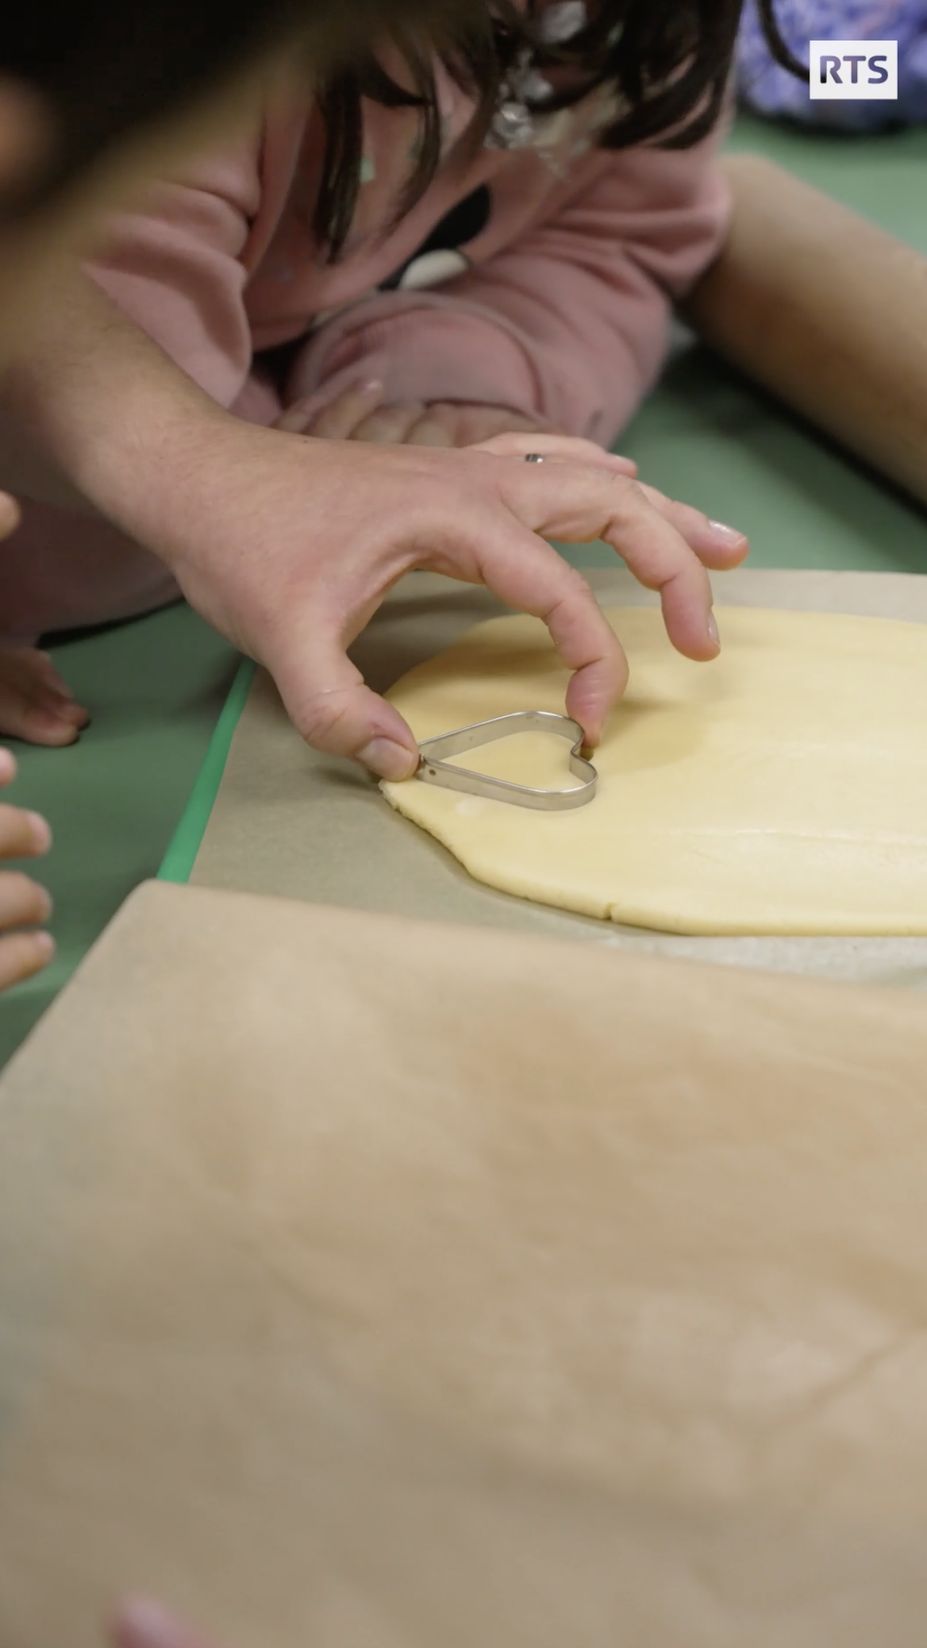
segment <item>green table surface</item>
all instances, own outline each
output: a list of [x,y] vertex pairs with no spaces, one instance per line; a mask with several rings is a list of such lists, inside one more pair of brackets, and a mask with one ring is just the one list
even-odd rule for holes
[[[56,843],[40,874],[55,898],[56,962],[47,972],[0,1000],[0,1062],[10,1055],[133,886],[159,869],[167,879],[186,880],[203,831],[250,675],[250,665],[237,670],[233,651],[183,606],[147,619],[55,647],[56,662],[93,714],[93,726],[70,751],[45,751],[17,745],[21,771],[9,798],[45,813],[52,825]],[[874,477],[703,350],[681,337],[663,381],[619,443],[654,484],[749,533],[754,565],[927,572],[927,517],[918,507]],[[801,133],[740,119],[730,147],[760,151],[927,253],[927,130],[862,138]],[[612,551],[596,544],[563,551],[576,565],[607,564]]]
[[48,970],[0,997],[0,1063],[12,1053],[130,891],[141,881],[156,874],[205,756],[238,664],[237,654],[185,605],[177,605],[154,616],[51,648],[57,665],[94,718],[79,743],[60,751],[12,743],[20,770],[7,798],[40,811],[51,823],[55,842],[47,859],[29,867],[50,890],[56,904],[51,925],[58,955]]

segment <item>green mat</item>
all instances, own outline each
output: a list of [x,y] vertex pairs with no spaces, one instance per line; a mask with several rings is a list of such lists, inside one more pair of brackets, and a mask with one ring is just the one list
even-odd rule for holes
[[[220,718],[219,714],[236,663],[230,649],[183,607],[55,650],[56,662],[94,711],[94,725],[74,749],[64,752],[17,748],[22,767],[13,798],[46,814],[56,831],[56,845],[41,873],[57,900],[53,927],[60,951],[53,970],[0,1000],[0,1061],[9,1055],[133,885],[161,867],[165,878],[184,881],[192,867],[250,677],[251,665],[242,665]],[[656,486],[748,531],[757,565],[927,572],[927,517],[917,507],[865,471],[710,356],[682,340],[662,383],[619,444]],[[927,132],[839,138],[777,129],[742,118],[730,142],[733,148],[759,150],[927,253],[927,211],[923,210]],[[595,544],[564,551],[576,565],[608,564],[613,552]]]
[[237,654],[187,607],[181,604],[148,618],[51,648],[56,664],[94,718],[79,743],[65,750],[44,750],[10,741],[19,763],[19,776],[4,796],[43,813],[53,827],[54,845],[47,859],[26,867],[48,887],[56,903],[51,927],[59,950],[51,968],[0,998],[0,1062],[10,1056],[134,885],[155,875],[200,768],[238,664]]

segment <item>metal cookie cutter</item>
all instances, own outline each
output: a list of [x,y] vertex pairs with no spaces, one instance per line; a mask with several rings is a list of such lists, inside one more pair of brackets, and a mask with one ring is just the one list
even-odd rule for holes
[[[551,712],[529,710],[510,713],[467,726],[423,742],[419,745],[421,760],[415,776],[425,782],[485,798],[545,811],[575,808],[593,800],[598,776],[595,766],[580,754],[584,732],[576,720]],[[570,772],[582,781],[578,786],[567,789],[534,788],[482,774],[448,763],[447,758],[529,729],[538,730],[568,738],[572,745],[569,760]]]

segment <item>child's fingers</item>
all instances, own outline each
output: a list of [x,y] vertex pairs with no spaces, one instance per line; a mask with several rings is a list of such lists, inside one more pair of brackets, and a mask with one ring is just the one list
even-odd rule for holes
[[[304,423],[302,428],[294,432],[310,434],[317,438],[336,439],[347,439],[353,436],[357,428],[381,401],[384,393],[384,385],[379,379],[371,379],[347,390],[314,417],[308,426]],[[284,428],[285,412],[275,427]]]
[[475,450],[486,451],[502,457],[525,457],[530,454],[538,454],[548,462],[589,463],[629,477],[636,477],[638,466],[633,460],[606,451],[595,443],[582,438],[538,432],[522,432],[514,431],[498,435],[478,444]]
[[[538,421],[499,405],[464,402],[434,402],[429,404],[422,433],[415,432],[409,439],[416,444],[449,445],[460,447],[480,445],[502,434],[538,432]],[[435,424],[449,439],[440,438],[433,428]]]
[[47,891],[29,877],[19,871],[5,871],[0,874],[0,931],[7,932],[11,929],[26,926],[40,926],[48,920],[52,912],[52,901]]
[[316,415],[312,409],[312,402],[308,400],[297,400],[284,411],[274,422],[272,426],[276,431],[301,435],[309,433],[313,426]]
[[9,805],[0,805],[0,858],[5,859],[42,856],[48,852],[52,843],[51,831],[47,823],[39,814]]
[[468,403],[435,402],[427,406],[423,417],[407,437],[408,444],[437,447],[461,447],[482,444],[498,434],[519,431],[526,433],[537,427],[521,415],[497,406]]
[[353,433],[353,439],[376,444],[403,444],[408,441],[410,432],[426,411],[422,402],[393,406],[381,406],[359,423]]
[[0,938],[0,991],[3,991],[41,971],[55,955],[55,945],[51,935],[45,932],[8,933]]
[[451,448],[460,444],[452,419],[438,414],[431,408],[426,408],[424,412],[411,427],[405,437],[407,444],[435,448]]

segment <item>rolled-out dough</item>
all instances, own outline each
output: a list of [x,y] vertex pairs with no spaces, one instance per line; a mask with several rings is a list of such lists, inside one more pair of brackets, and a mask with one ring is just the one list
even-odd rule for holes
[[[878,619],[732,608],[717,613],[724,651],[711,665],[691,663],[671,649],[658,610],[627,607],[606,613],[631,658],[631,682],[594,757],[601,778],[594,802],[575,811],[539,813],[410,781],[382,786],[389,803],[442,842],[475,878],[509,893],[601,918],[679,933],[888,935],[927,934],[927,627]],[[388,695],[420,739],[520,708],[562,711],[567,678],[541,621],[521,616],[491,620],[402,678]],[[531,785],[570,784],[565,741],[533,732],[458,757],[458,763]]]

